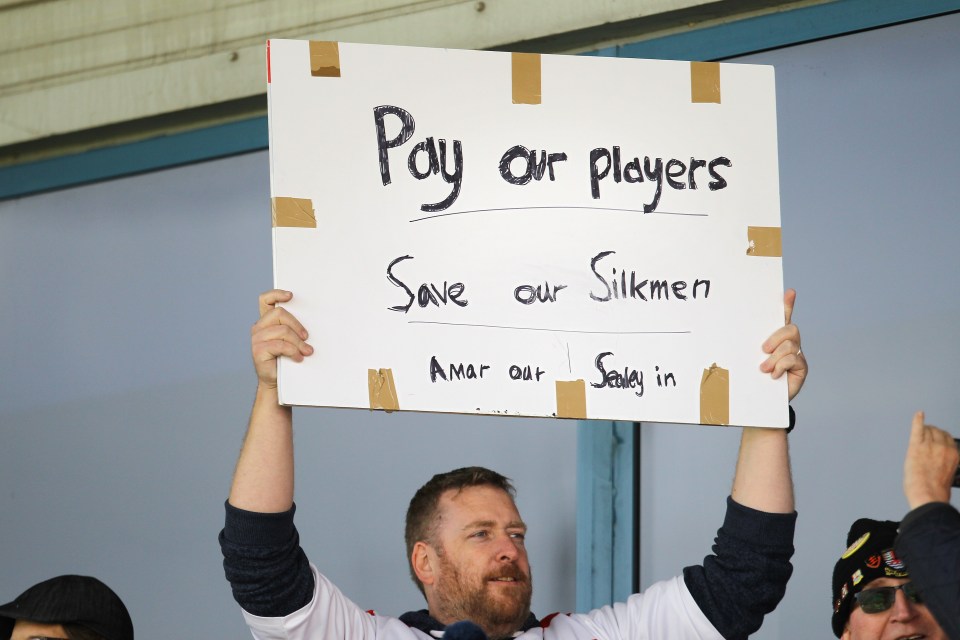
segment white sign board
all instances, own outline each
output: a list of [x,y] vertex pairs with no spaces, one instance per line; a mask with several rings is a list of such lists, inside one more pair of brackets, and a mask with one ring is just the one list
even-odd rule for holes
[[762,341],[783,323],[774,78],[771,67],[743,65],[411,48],[272,39],[268,44],[270,154],[276,286],[295,292],[289,308],[309,330],[316,354],[302,362],[280,361],[280,398],[284,404],[399,410],[785,427],[788,421],[786,384],[759,372]]

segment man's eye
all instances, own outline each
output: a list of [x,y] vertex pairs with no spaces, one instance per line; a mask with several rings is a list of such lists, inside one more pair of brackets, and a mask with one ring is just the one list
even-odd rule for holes
[[525,533],[519,532],[515,533],[510,534],[512,538],[517,539],[521,541],[525,540]]
[[487,537],[488,533],[487,531],[483,530],[472,533],[472,537],[477,538],[483,538]]

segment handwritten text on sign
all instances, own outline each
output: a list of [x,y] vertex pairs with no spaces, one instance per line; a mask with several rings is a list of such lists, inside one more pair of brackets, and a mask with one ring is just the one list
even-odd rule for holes
[[772,70],[766,67],[447,50],[274,40],[269,43],[269,116],[276,286],[296,293],[290,309],[308,329],[318,354],[302,363],[281,361],[280,400],[288,404],[449,412],[775,426],[786,426],[786,387],[759,372],[762,341],[783,322],[775,110]]

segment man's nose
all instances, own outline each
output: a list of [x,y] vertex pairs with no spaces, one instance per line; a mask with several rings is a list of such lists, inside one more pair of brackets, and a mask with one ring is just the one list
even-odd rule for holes
[[506,535],[501,537],[498,549],[498,559],[506,561],[515,561],[520,555],[521,551],[517,540],[510,535]]
[[917,616],[917,605],[909,600],[904,593],[902,589],[898,589],[895,593],[895,601],[892,608],[891,621],[904,622],[908,621]]

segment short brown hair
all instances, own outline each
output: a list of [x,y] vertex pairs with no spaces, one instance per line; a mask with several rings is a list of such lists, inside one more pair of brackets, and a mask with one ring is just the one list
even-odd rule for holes
[[459,492],[468,487],[481,486],[491,486],[506,492],[511,498],[515,498],[516,492],[510,480],[497,472],[481,467],[474,466],[456,469],[445,473],[435,475],[415,493],[409,505],[406,516],[405,537],[407,556],[411,577],[421,592],[425,595],[423,587],[414,570],[412,562],[412,551],[415,544],[422,541],[436,547],[435,535],[438,522],[438,506],[440,498],[446,491],[453,490]]

